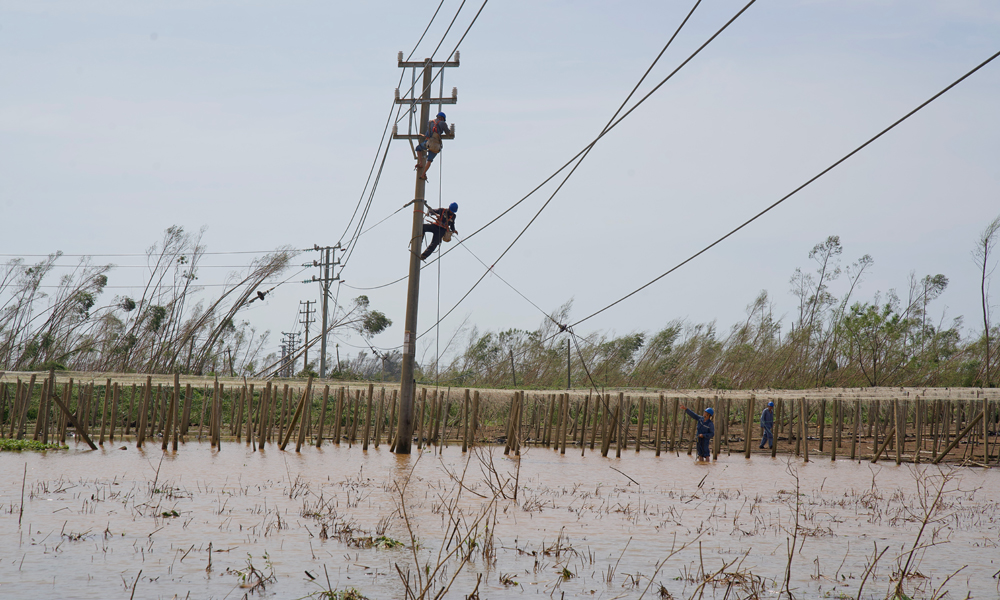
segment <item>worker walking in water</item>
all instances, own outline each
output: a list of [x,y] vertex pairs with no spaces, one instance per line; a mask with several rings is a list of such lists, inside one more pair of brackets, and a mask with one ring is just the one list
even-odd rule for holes
[[773,448],[774,441],[773,434],[774,415],[773,414],[774,402],[768,402],[760,417],[760,426],[762,430],[762,438],[759,445],[760,450],[764,448],[765,443],[768,443],[768,448]]
[[432,241],[427,247],[421,255],[421,260],[426,260],[434,251],[438,246],[442,239],[450,241],[450,233],[458,233],[455,227],[456,214],[458,209],[458,204],[454,202],[447,208],[430,209],[428,215],[436,217],[433,223],[425,223],[423,226],[423,234],[432,233]]
[[679,407],[686,412],[689,416],[697,421],[697,445],[698,461],[710,461],[710,440],[714,437],[715,431],[714,420],[714,411],[711,407],[704,409],[704,416],[700,417],[693,411],[687,408],[683,404]]
[[[437,154],[441,152],[442,146],[441,139],[441,135],[450,135],[451,132],[446,122],[446,116],[444,112],[439,112],[434,120],[429,122],[424,134],[424,139],[416,148],[418,159],[418,163],[416,166],[419,178],[426,180],[426,173]],[[426,159],[423,152],[426,151]]]

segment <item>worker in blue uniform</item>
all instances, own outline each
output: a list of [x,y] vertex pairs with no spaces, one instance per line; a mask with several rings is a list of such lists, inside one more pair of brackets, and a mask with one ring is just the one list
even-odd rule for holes
[[[446,116],[444,112],[439,112],[434,120],[429,122],[423,136],[423,141],[416,148],[418,159],[418,163],[416,166],[419,178],[426,180],[426,173],[437,154],[441,152],[442,146],[441,139],[441,135],[450,135],[451,132],[446,122]],[[426,150],[426,158],[424,153]]]
[[774,402],[768,402],[760,417],[760,426],[763,432],[761,441],[759,445],[760,450],[764,448],[765,443],[767,443],[769,448],[773,448],[774,441],[773,432],[774,416],[773,414]]
[[704,409],[704,416],[701,417],[696,413],[685,406],[681,404],[680,408],[686,412],[689,416],[697,421],[697,427],[696,431],[697,439],[697,452],[699,461],[706,461],[710,460],[710,440],[714,437],[715,431],[714,420],[714,411],[711,407]]
[[432,240],[420,257],[422,260],[426,260],[434,251],[442,240],[447,234],[450,240],[449,232],[454,233],[458,233],[455,227],[455,221],[457,217],[458,204],[453,202],[446,208],[430,209],[428,215],[436,219],[431,223],[424,223],[422,231],[423,234],[432,233]]

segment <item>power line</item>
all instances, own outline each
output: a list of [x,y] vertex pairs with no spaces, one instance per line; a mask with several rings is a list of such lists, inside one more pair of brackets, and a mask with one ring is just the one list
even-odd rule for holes
[[575,326],[596,316],[618,304],[653,284],[709,250],[759,218],[847,160],[947,92],[998,57],[1000,52],[997,52],[968,72],[865,142],[772,204],[710,244],[655,278],[601,309],[575,322],[570,326]]
[[[695,4],[648,69],[612,117],[598,136],[570,161],[577,160],[577,162],[549,198],[539,209],[528,223],[494,262],[493,267],[502,259],[521,238],[527,230],[537,219],[541,213],[558,193],[586,157],[589,152],[598,141],[631,113],[686,65],[748,9],[757,0],[752,0],[748,3],[655,87],[620,117],[616,118],[641,84],[650,71],[684,26],[701,1],[697,0]],[[491,270],[487,270],[441,319],[447,318],[474,290],[483,280]],[[473,233],[470,238],[494,222],[494,220]],[[427,333],[429,329],[418,335],[418,339]],[[560,170],[565,169],[565,164]]]
[[[388,142],[383,153],[382,161],[377,174],[375,183],[372,187],[370,194],[361,218],[355,232],[351,239],[344,247],[348,247],[347,254],[344,259],[344,264],[341,268],[341,274],[352,254],[354,249],[361,234],[362,234],[361,229],[369,211],[376,189],[382,173],[387,156],[388,150]],[[448,62],[457,53],[459,48],[479,17],[489,0],[485,0],[457,43],[444,62]],[[451,28],[461,9],[464,4],[464,0],[463,2],[444,35],[435,50],[435,54],[437,52]],[[364,197],[364,191],[359,202],[344,234],[345,236],[351,225]],[[442,66],[438,71],[438,75],[435,75],[431,80],[431,85],[436,80],[438,76],[443,74],[444,67]],[[415,82],[410,89],[411,91],[415,86]],[[402,82],[403,73],[401,75],[400,82]],[[385,132],[383,132],[383,140],[385,137]],[[409,57],[412,57],[413,53],[412,51]],[[371,178],[371,171],[369,177],[369,182]],[[383,148],[380,143],[379,149]],[[377,154],[376,155],[376,162],[378,161]],[[374,162],[373,164],[372,170],[374,170]],[[343,240],[343,234],[340,239]],[[391,118],[391,110],[390,112],[390,120]],[[366,184],[366,191],[367,189],[367,182]],[[416,48],[414,48],[415,53]]]
[[[146,257],[150,255],[146,253],[132,253],[128,254],[61,254],[60,257]],[[201,252],[197,255],[225,255],[248,254],[269,254],[277,251],[271,250],[209,252]],[[0,254],[0,257],[27,258],[54,256],[55,252],[48,254]],[[312,249],[289,249],[288,252],[303,252]]]
[[[394,102],[390,107],[379,145],[377,150],[364,187],[358,201],[353,214],[339,240],[338,244],[342,243],[345,236],[350,229],[358,210],[363,202],[378,160],[378,155],[382,150],[383,142],[387,147],[386,136],[389,131],[389,125],[392,120],[393,109],[397,109],[397,117],[399,112]],[[408,60],[413,56],[431,26],[436,18],[443,4],[444,0],[441,1],[424,30],[422,34],[408,56]],[[406,72],[402,72],[397,87],[402,84],[403,78]]]

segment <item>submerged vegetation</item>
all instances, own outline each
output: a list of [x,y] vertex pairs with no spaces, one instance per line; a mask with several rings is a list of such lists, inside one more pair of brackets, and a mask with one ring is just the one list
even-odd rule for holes
[[53,450],[68,449],[68,446],[52,443],[44,443],[39,441],[23,439],[0,438],[0,451],[38,451]]

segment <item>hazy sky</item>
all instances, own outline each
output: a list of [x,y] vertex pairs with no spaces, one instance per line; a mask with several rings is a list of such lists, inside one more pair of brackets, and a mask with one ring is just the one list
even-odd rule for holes
[[[200,229],[210,253],[336,244],[363,191],[400,75],[395,54],[412,50],[439,0],[392,2],[3,1],[0,5],[0,202],[4,217],[3,254],[93,254],[95,262],[116,263],[109,286],[131,286],[143,281],[142,257],[100,257],[143,252],[171,225]],[[494,271],[547,312],[573,300],[572,321],[586,316],[673,266],[798,186],[1000,49],[1000,3],[985,1],[759,1],[601,142]],[[796,312],[788,280],[797,266],[811,271],[808,250],[831,234],[841,236],[845,265],[868,253],[876,262],[855,297],[862,301],[895,287],[904,298],[909,275],[946,274],[951,285],[930,311],[935,318],[965,316],[966,333],[981,328],[978,274],[970,254],[976,236],[1000,211],[1000,58],[874,144],[733,237],[625,303],[577,327],[579,332],[656,331],[674,318],[732,326],[761,289],[769,291],[787,325]],[[429,175],[428,199],[460,203],[458,230],[469,234],[522,197],[596,137],[694,2],[491,1],[461,46],[461,67],[445,72],[446,95],[457,85],[460,103],[445,109],[458,131]],[[406,275],[410,212],[405,210],[362,236],[342,278],[351,286],[376,286]],[[536,328],[541,313],[491,274],[440,326],[443,341],[465,320],[483,329]],[[740,9],[744,2],[704,0],[639,92],[644,95]],[[406,142],[393,142],[367,219],[370,226],[412,199],[413,160]],[[273,336],[294,326],[299,301],[318,299],[318,286],[290,283],[240,315]],[[468,243],[470,251],[491,265],[556,188],[552,183]],[[443,259],[440,295],[442,315],[483,275],[484,267],[459,247]],[[396,323],[375,342],[385,348],[402,343],[404,282],[366,294]],[[429,57],[458,8],[460,0],[446,0],[414,58]],[[201,283],[221,283],[232,265],[247,264],[251,255],[211,255],[199,275]],[[433,324],[437,310],[437,266],[424,270],[420,331]],[[480,0],[468,0],[437,55],[448,55],[480,6]],[[103,301],[130,290],[108,289]],[[342,298],[362,293],[342,287]],[[295,263],[317,258],[307,251]]]

